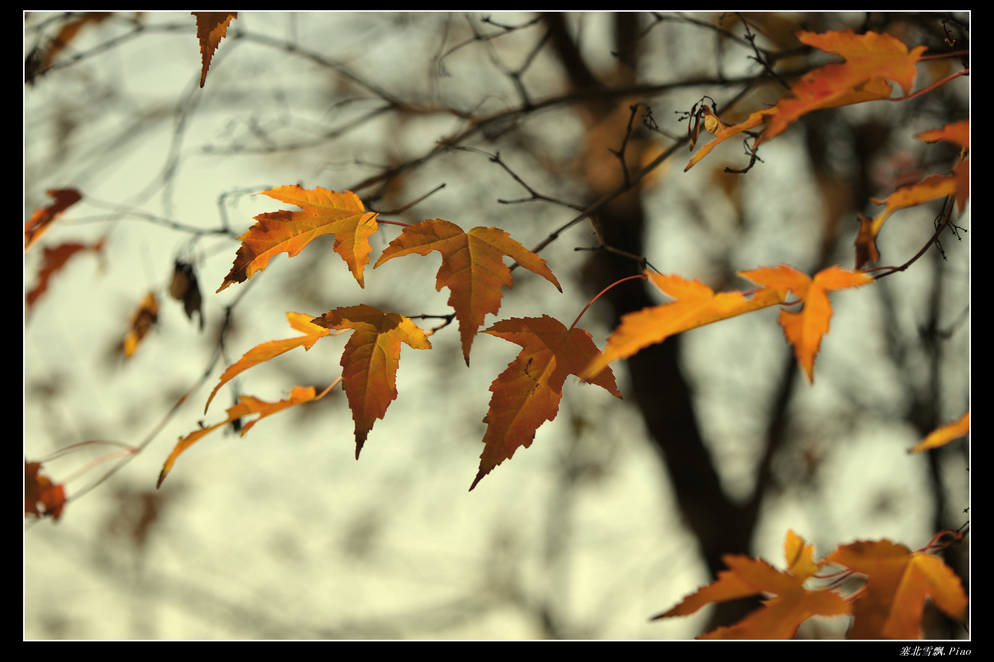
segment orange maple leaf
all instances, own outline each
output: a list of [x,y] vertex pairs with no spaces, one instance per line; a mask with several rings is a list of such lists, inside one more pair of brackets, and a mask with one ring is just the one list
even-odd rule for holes
[[912,553],[907,547],[884,540],[880,541],[860,541],[840,547],[825,558],[824,563],[834,563],[866,576],[866,586],[853,602],[852,612],[854,619],[849,635],[850,639],[916,639],[921,637],[920,628],[926,598],[930,597],[938,608],[954,619],[961,622],[965,619],[968,600],[959,577],[938,557],[920,551]]
[[[571,374],[576,374],[596,356],[598,351],[589,333],[579,328],[568,329],[556,319],[544,315],[540,318],[515,318],[498,322],[483,332],[520,345],[523,349],[490,386],[492,393],[489,410],[483,421],[488,425],[483,441],[485,445],[478,474],[470,487],[471,491],[482,478],[503,461],[512,457],[517,447],[530,447],[539,426],[556,418],[565,380]],[[608,369],[590,380],[617,397],[622,398],[612,371]]]
[[955,194],[956,190],[954,177],[934,174],[913,185],[900,188],[885,199],[870,198],[873,203],[879,205],[886,205],[885,210],[873,220],[874,235],[879,233],[880,228],[890,215],[895,211],[924,203],[942,197]]
[[887,80],[897,82],[907,94],[912,90],[917,74],[917,65],[927,46],[918,46],[910,51],[904,43],[891,35],[868,32],[862,35],[846,30],[820,34],[805,32],[798,33],[797,38],[803,43],[843,57],[846,62],[829,64],[810,72],[791,88],[791,95],[780,100],[775,108],[776,112],[763,134],[756,140],[755,147],[778,135],[804,114],[820,109],[890,98],[892,89]]
[[655,616],[652,620],[692,614],[705,605],[761,594],[771,594],[776,597],[765,600],[762,608],[753,612],[738,623],[730,627],[721,627],[697,639],[791,639],[802,622],[813,616],[836,616],[849,613],[849,605],[838,593],[824,590],[809,590],[804,587],[805,582],[816,574],[821,565],[813,560],[813,545],[805,545],[803,540],[792,531],[788,531],[785,547],[785,552],[789,565],[786,572],[778,571],[767,562],[740,555],[726,555],[722,558],[730,570],[719,572],[717,580],[690,595],[670,610]]
[[[50,516],[56,521],[60,518],[67,499],[63,485],[54,483],[47,477],[40,475],[41,463],[31,463],[25,462],[25,477],[24,481],[25,491],[25,516],[43,517]],[[44,510],[39,511],[39,503]]]
[[504,231],[494,227],[477,227],[465,232],[456,224],[440,219],[433,219],[405,227],[401,235],[394,239],[376,262],[374,268],[395,257],[416,253],[424,256],[435,250],[442,254],[442,264],[436,276],[436,290],[440,291],[443,286],[451,289],[448,304],[452,306],[458,319],[464,356],[467,366],[472,342],[486,315],[498,313],[502,296],[501,286],[512,287],[513,282],[510,269],[505,265],[502,258],[508,256],[527,269],[543,277],[562,291],[560,284],[543,259],[525,248]]
[[66,209],[82,199],[82,195],[75,189],[51,189],[46,193],[55,200],[52,204],[35,210],[31,218],[25,225],[25,251],[35,244],[54,222]]
[[256,346],[244,354],[241,359],[227,368],[222,375],[218,384],[211,393],[205,406],[205,414],[213,399],[222,386],[239,374],[252,367],[276,357],[297,347],[303,346],[306,352],[321,338],[328,335],[332,335],[327,328],[314,324],[312,316],[300,313],[288,312],[287,317],[292,328],[305,334],[304,336],[266,342]]
[[140,342],[151,328],[157,322],[158,310],[157,300],[154,293],[150,292],[132,315],[130,328],[121,344],[121,348],[127,358],[131,358],[135,353]]
[[225,37],[227,28],[232,19],[237,19],[238,12],[190,12],[196,17],[197,31],[197,36],[200,43],[200,49],[202,56],[202,72],[200,82],[200,88],[204,87],[207,73],[214,53],[219,45],[221,39]]
[[856,248],[856,269],[862,268],[867,262],[879,260],[880,255],[875,243],[884,223],[893,212],[957,193],[957,177],[934,174],[913,185],[900,188],[883,200],[870,198],[875,205],[887,205],[883,212],[873,219],[859,215],[860,227],[854,244]]
[[260,417],[247,423],[240,431],[243,437],[257,422],[269,416],[294,406],[320,399],[324,394],[316,397],[316,388],[296,386],[291,389],[290,397],[285,400],[274,402],[269,402],[250,396],[243,395],[239,397],[240,402],[227,409],[228,418],[224,421],[209,427],[203,427],[181,438],[165,462],[160,474],[157,484],[157,488],[161,485],[180,455],[192,445],[208,434],[221,427],[251,414],[258,413]]
[[65,243],[55,247],[44,247],[43,252],[43,260],[38,272],[38,276],[36,284],[26,296],[26,305],[29,312],[48,288],[50,279],[64,267],[71,258],[84,251],[91,250],[98,253],[102,251],[106,242],[102,238],[97,244],[87,245],[76,242]]
[[959,420],[939,427],[928,435],[913,448],[908,452],[912,453],[916,453],[931,449],[938,448],[970,433],[969,411],[967,411]]
[[272,258],[285,251],[291,257],[295,256],[316,237],[326,234],[335,234],[334,250],[344,259],[357,282],[364,288],[363,272],[371,251],[368,239],[378,228],[376,213],[366,211],[360,199],[352,192],[338,193],[318,187],[310,191],[294,184],[260,192],[283,202],[301,207],[300,212],[282,211],[264,213],[255,217],[258,222],[239,238],[242,242],[231,270],[217,291],[225,290],[230,284],[243,282],[259,271],[265,269]]
[[794,348],[795,356],[811,382],[813,382],[813,368],[822,337],[828,332],[832,310],[827,292],[831,291],[858,287],[873,282],[873,278],[864,273],[851,271],[834,266],[822,270],[812,278],[792,267],[781,265],[777,267],[766,267],[739,273],[743,277],[777,291],[785,300],[789,291],[805,303],[800,312],[781,311],[778,319],[788,341]]
[[832,311],[826,291],[857,287],[874,281],[864,273],[847,271],[836,266],[823,270],[813,279],[787,265],[738,272],[743,277],[765,287],[754,292],[716,292],[699,281],[646,272],[649,279],[667,295],[677,301],[626,314],[608,339],[607,347],[580,373],[580,378],[588,381],[612,361],[632,356],[643,348],[663,341],[670,336],[701,326],[777,304],[785,304],[790,291],[806,304],[800,313],[781,311],[779,321],[809,379],[813,382],[813,367],[822,336],[827,332]]
[[970,139],[969,133],[970,127],[969,119],[959,122],[945,125],[942,129],[926,131],[916,135],[917,138],[927,143],[931,143],[939,141],[947,141],[958,145],[962,148],[959,162],[953,167],[953,174],[956,180],[956,198],[957,208],[961,213],[969,196],[970,171],[969,166],[970,159],[968,154]]
[[431,349],[431,345],[423,331],[408,318],[396,313],[387,314],[367,304],[349,307],[338,308],[312,320],[313,324],[330,329],[354,329],[353,333],[346,345],[341,359],[343,384],[355,424],[356,460],[376,419],[382,419],[390,402],[397,398],[396,378],[402,341],[414,349]]
[[959,122],[948,124],[941,129],[936,129],[925,131],[915,135],[916,138],[927,143],[932,143],[940,141],[946,141],[951,142],[969,150],[970,134],[970,124],[969,120],[964,120]]
[[618,327],[609,335],[607,346],[578,374],[582,380],[589,381],[614,360],[630,357],[647,346],[662,342],[670,336],[701,326],[783,302],[785,294],[773,289],[760,290],[749,296],[743,292],[728,292],[716,293],[701,281],[687,280],[679,276],[658,274],[646,271],[646,275],[663,293],[676,300],[673,302],[623,315]]
[[766,129],[754,142],[753,150],[780,134],[802,116],[815,110],[891,98],[892,88],[888,80],[896,81],[908,94],[913,86],[917,73],[917,64],[927,47],[919,46],[909,51],[906,45],[891,35],[870,32],[860,35],[848,30],[822,33],[799,32],[796,37],[803,43],[845,58],[845,62],[825,65],[809,72],[791,88],[790,94],[781,99],[775,107],[754,112],[744,123],[724,127],[717,132],[715,138],[692,157],[684,171],[689,169],[703,158],[718,144],[738,134],[768,122]]

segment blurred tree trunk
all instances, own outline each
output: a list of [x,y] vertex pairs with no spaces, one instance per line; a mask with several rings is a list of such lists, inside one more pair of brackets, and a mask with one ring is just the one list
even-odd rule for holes
[[[669,477],[684,521],[698,541],[700,552],[713,576],[726,567],[721,559],[724,554],[748,554],[755,522],[724,491],[711,456],[702,438],[689,387],[679,365],[680,336],[646,347],[627,361],[631,382],[630,393],[642,415],[652,442],[658,452]],[[640,188],[633,188],[615,199],[597,213],[594,220],[601,230],[605,244],[632,255],[642,256],[647,223]],[[544,17],[551,29],[551,40],[573,86],[579,90],[606,89],[585,64],[561,14],[551,14]],[[637,42],[639,15],[630,13],[615,14],[615,50],[620,60],[615,84],[635,83],[638,64]],[[594,293],[623,278],[640,273],[640,264],[629,257],[603,250],[595,253],[588,268],[586,282]],[[610,290],[604,297],[612,308],[615,326],[623,315],[654,305],[646,281],[630,281]],[[757,606],[753,599],[720,604],[710,626],[730,625]],[[594,99],[585,107],[593,122],[602,119],[618,107],[618,101]],[[628,149],[637,157],[638,149],[630,143]],[[593,191],[591,198],[596,200],[604,191]]]

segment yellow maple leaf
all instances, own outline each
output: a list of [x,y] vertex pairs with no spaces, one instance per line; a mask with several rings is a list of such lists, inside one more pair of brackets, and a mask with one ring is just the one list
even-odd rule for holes
[[195,443],[208,434],[221,427],[248,415],[258,413],[259,417],[243,426],[241,430],[241,435],[246,434],[259,420],[294,406],[318,399],[324,395],[316,397],[316,388],[296,386],[292,390],[288,399],[275,402],[269,402],[250,396],[240,396],[238,403],[227,409],[228,416],[226,420],[208,427],[203,427],[181,438],[165,462],[160,474],[157,484],[158,488],[171,470],[179,456]]
[[288,312],[287,317],[292,328],[305,334],[304,336],[266,342],[256,346],[244,354],[241,359],[227,368],[222,375],[219,382],[211,393],[205,406],[205,413],[220,388],[236,376],[248,369],[300,346],[304,347],[305,351],[309,350],[320,338],[331,334],[328,329],[314,324],[312,316],[300,313]]
[[347,343],[341,359],[343,384],[355,424],[356,460],[376,419],[383,418],[390,403],[397,398],[396,375],[402,342],[415,349],[432,349],[431,345],[423,331],[408,318],[396,313],[385,313],[371,306],[363,305],[337,308],[313,320],[313,324],[330,329],[352,329],[353,333]]
[[662,342],[670,336],[701,326],[783,302],[783,296],[775,290],[762,290],[750,296],[742,292],[728,292],[716,293],[701,281],[685,279],[679,276],[658,274],[646,271],[646,275],[661,291],[676,301],[624,315],[618,326],[609,337],[607,346],[578,374],[583,381],[590,381],[604,369],[610,362],[631,356],[647,346]]
[[968,601],[960,579],[940,558],[921,551],[912,553],[907,547],[886,540],[876,541],[860,541],[840,547],[825,558],[825,563],[835,563],[866,576],[866,587],[853,604],[853,625],[849,634],[850,639],[916,639],[921,637],[920,629],[926,598],[931,598],[939,609],[958,621],[965,619]]
[[969,416],[969,410],[959,420],[942,426],[936,429],[914,447],[908,452],[915,453],[940,447],[968,434],[970,430]]
[[839,595],[833,591],[805,589],[804,585],[821,566],[813,561],[813,545],[805,545],[803,539],[789,530],[785,544],[785,553],[789,566],[786,572],[779,571],[765,561],[742,555],[727,555],[722,558],[730,570],[719,572],[717,580],[687,597],[672,609],[656,616],[652,620],[692,614],[706,605],[761,594],[771,594],[775,596],[765,600],[762,608],[753,612],[732,627],[722,627],[698,637],[698,639],[791,639],[802,622],[813,616],[836,616],[849,613],[849,604]]
[[486,315],[498,313],[502,296],[501,287],[512,287],[512,273],[503,261],[504,256],[512,258],[521,266],[543,277],[562,291],[562,287],[543,259],[512,239],[508,233],[495,227],[476,227],[465,233],[458,225],[442,219],[434,219],[407,226],[402,233],[389,244],[375,264],[374,269],[393,258],[414,253],[424,256],[434,251],[441,253],[443,260],[436,277],[436,291],[446,287],[450,290],[449,305],[453,307],[458,320],[465,363],[469,365],[469,353],[474,338]]
[[812,278],[788,265],[781,265],[777,267],[765,267],[739,273],[743,277],[774,290],[785,300],[789,291],[804,302],[802,310],[798,312],[781,310],[778,321],[784,330],[785,337],[794,349],[796,358],[810,381],[813,382],[814,363],[820,348],[821,340],[828,331],[830,319],[833,313],[828,296],[829,291],[859,287],[873,282],[873,278],[864,273],[846,270],[836,266],[827,267]]
[[334,249],[346,263],[359,285],[364,287],[363,272],[371,251],[369,237],[377,231],[376,213],[366,211],[360,199],[350,191],[339,193],[318,187],[310,191],[294,185],[280,187],[261,193],[283,202],[301,207],[302,212],[282,211],[264,213],[255,217],[258,222],[239,238],[243,242],[238,250],[232,268],[216,292],[221,292],[231,284],[243,282],[257,272],[266,268],[273,257],[285,251],[292,258],[319,235],[335,234]]

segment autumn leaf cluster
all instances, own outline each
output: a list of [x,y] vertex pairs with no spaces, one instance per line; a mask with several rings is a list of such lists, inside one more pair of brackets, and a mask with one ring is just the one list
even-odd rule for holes
[[[917,135],[926,142],[952,141],[964,150],[951,175],[932,175],[881,200],[886,209],[874,219],[862,218],[856,238],[856,270],[834,265],[810,277],[787,264],[742,271],[739,276],[759,286],[748,291],[715,292],[702,282],[647,270],[643,275],[673,302],[626,315],[599,352],[589,333],[546,316],[499,321],[484,332],[522,346],[522,352],[491,385],[492,395],[480,467],[472,486],[521,447],[529,447],[539,426],[555,418],[566,377],[573,374],[621,398],[610,364],[681,332],[768,307],[780,306],[778,321],[806,377],[813,382],[815,361],[833,315],[828,293],[865,286],[875,279],[864,265],[880,259],[875,241],[887,219],[896,211],[950,195],[961,210],[968,196],[968,120]],[[891,35],[845,31],[822,34],[799,33],[800,42],[844,58],[843,63],[825,65],[806,74],[774,108],[759,110],[741,124],[724,124],[708,106],[702,108],[703,127],[717,137],[692,157],[687,170],[727,139],[744,132],[756,135],[751,150],[781,134],[801,116],[815,110],[890,98],[894,81],[907,94],[913,89],[924,47],[910,49]],[[342,381],[354,422],[357,458],[372,429],[398,395],[395,384],[402,344],[420,350],[431,349],[428,334],[402,314],[362,305],[333,309],[319,316],[287,312],[291,327],[305,336],[262,343],[227,368],[207,400],[207,408],[221,387],[246,370],[302,345],[306,351],[324,336],[352,332],[341,358]],[[514,285],[507,259],[563,289],[545,261],[495,226],[464,230],[454,222],[435,218],[404,227],[372,266],[377,269],[398,256],[440,254],[442,261],[436,277],[435,290],[447,289],[467,366],[474,339],[488,315],[498,315],[504,288]],[[244,282],[266,269],[273,257],[285,253],[294,258],[320,235],[333,235],[333,248],[362,289],[372,250],[370,238],[382,229],[377,213],[368,210],[356,194],[290,184],[261,193],[299,209],[264,212],[241,238],[231,269],[216,291]],[[84,197],[76,189],[49,191],[55,202],[36,211],[25,226],[25,250],[31,249],[57,218]],[[48,287],[50,279],[72,257],[86,250],[102,251],[104,241],[93,246],[71,243],[45,249],[45,260],[27,300],[29,311]],[[202,86],[213,55],[236,13],[195,13],[203,57]],[[227,423],[250,414],[265,416],[321,397],[307,387],[295,387],[288,400],[272,403],[245,396],[228,413]],[[156,319],[159,300],[150,292],[134,312],[120,349],[130,358]],[[170,294],[183,302],[188,316],[200,311],[201,297],[192,265],[178,262]],[[220,424],[199,429],[180,440],[162,469],[160,484],[180,454]],[[761,135],[749,131],[766,123]]]
[[[555,418],[567,375],[578,373],[598,352],[588,332],[568,328],[548,316],[537,318],[503,320],[485,331],[523,346],[521,354],[491,386],[494,395],[484,421],[488,425],[479,472],[471,487],[522,446],[529,447],[540,424]],[[396,380],[402,344],[420,350],[432,349],[427,333],[406,316],[363,305],[333,309],[316,318],[294,312],[287,315],[291,325],[305,336],[264,343],[252,349],[224,372],[207,405],[225,383],[249,368],[299,346],[309,349],[323,336],[352,331],[341,358],[342,381],[354,422],[357,460],[376,420],[383,419],[391,402],[397,398]],[[544,260],[497,228],[474,227],[467,232],[454,223],[439,218],[405,226],[381,254],[374,269],[399,256],[440,254],[443,260],[436,277],[436,290],[449,289],[449,301],[459,325],[464,361],[469,365],[472,344],[487,315],[499,313],[503,288],[513,287],[512,272],[502,259],[507,258],[549,281],[561,292],[561,285]],[[380,229],[376,213],[368,212],[355,193],[286,186],[262,193],[300,207],[301,211],[267,212],[256,217],[257,223],[243,235],[233,266],[217,291],[247,280],[267,267],[273,256],[284,252],[295,257],[317,236],[334,234],[334,249],[362,288],[372,249],[369,238]],[[267,414],[317,399],[313,390],[295,392],[291,399],[274,404],[243,397],[241,402],[228,410],[228,421],[194,432],[180,440],[161,472],[160,485],[181,453],[213,429],[249,413]],[[622,397],[609,370],[605,377],[593,381],[618,397]]]
[[[814,547],[789,530],[784,547],[788,568],[781,572],[764,560],[738,555],[727,555],[724,560],[729,569],[718,574],[717,580],[685,598],[673,608],[656,616],[660,619],[690,615],[709,604],[759,595],[765,596],[762,607],[732,626],[719,628],[703,635],[698,639],[792,639],[802,623],[815,616],[830,617],[850,616],[853,622],[848,636],[853,639],[918,639],[927,597],[951,618],[963,623],[967,610],[967,597],[961,582],[952,570],[935,554],[936,548],[911,552],[907,547],[887,541],[859,541],[841,546],[821,560],[814,560]],[[858,579],[859,587],[851,590],[846,583],[851,578]]]

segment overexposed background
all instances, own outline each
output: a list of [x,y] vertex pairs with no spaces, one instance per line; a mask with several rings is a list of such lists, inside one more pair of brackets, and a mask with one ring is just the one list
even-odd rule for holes
[[[24,637],[30,639],[586,638],[609,639],[685,639],[699,634],[707,616],[647,622],[710,579],[676,509],[657,453],[648,445],[639,410],[595,387],[568,380],[558,417],[468,493],[477,470],[491,383],[520,348],[481,333],[465,367],[455,324],[432,336],[433,351],[401,350],[397,399],[374,427],[357,463],[351,417],[342,392],[263,420],[243,437],[218,429],[182,455],[159,491],[154,482],[177,438],[223,419],[235,396],[226,385],[205,415],[202,407],[225,365],[221,362],[181,408],[169,411],[210,365],[227,306],[236,304],[225,343],[227,363],[264,341],[295,336],[284,316],[364,303],[409,315],[447,313],[448,291],[433,291],[439,256],[407,257],[370,268],[398,228],[382,224],[362,290],[324,237],[291,260],[282,255],[255,277],[215,295],[239,245],[231,236],[192,234],[228,223],[237,237],[260,213],[289,207],[257,192],[289,183],[344,191],[387,167],[424,154],[468,125],[449,108],[483,116],[521,103],[504,69],[520,67],[542,33],[534,26],[452,49],[476,35],[501,33],[481,15],[241,13],[216,53],[203,90],[193,16],[186,14],[117,15],[82,28],[56,67],[25,88],[25,215],[48,202],[47,189],[77,187],[85,196],[46,236],[41,245],[108,239],[106,252],[76,257],[24,322],[24,446],[29,461],[89,439],[137,445],[166,420],[145,449],[105,483],[68,504],[61,522],[30,523],[24,535]],[[819,356],[814,386],[803,384],[791,401],[791,443],[777,463],[778,489],[765,502],[754,551],[781,568],[787,528],[816,544],[819,556],[853,539],[891,539],[917,549],[934,535],[935,505],[926,457],[905,454],[920,436],[903,418],[917,391],[940,382],[934,401],[941,422],[957,419],[969,404],[969,241],[965,240],[944,239],[945,263],[932,252],[909,270],[870,288],[832,294],[835,315]],[[685,174],[687,151],[678,151],[644,199],[654,220],[647,257],[665,272],[711,281],[723,268],[746,269],[785,262],[805,270],[816,258],[822,211],[818,176],[807,167],[800,124],[763,148],[763,159],[731,194],[712,183],[720,150]],[[762,419],[786,345],[771,309],[693,331],[685,337],[684,358],[707,440],[729,493],[747,495],[765,430]],[[445,188],[394,218],[408,222],[437,217],[470,227],[497,225],[531,248],[576,213],[548,203],[497,204],[528,195],[507,173],[479,152],[448,152],[409,172],[376,208],[406,205],[444,182]],[[585,128],[570,110],[552,108],[467,144],[501,158],[531,186],[555,198],[588,203],[573,173]],[[720,71],[730,78],[758,71],[741,44],[713,44],[713,32],[693,23],[721,19],[697,14],[648,32],[645,81],[663,83]],[[589,225],[579,223],[541,253],[565,289],[518,269],[497,319],[548,314],[569,325],[590,298],[580,286],[586,253],[573,250],[595,244]],[[243,394],[278,401],[295,385],[326,386],[337,377],[345,333],[249,370],[232,383]],[[888,152],[917,164],[925,157],[913,133],[942,125],[948,118],[902,115],[896,103],[844,109],[853,122],[896,122]],[[921,207],[890,219],[880,247],[897,263],[914,254],[931,236],[934,209]],[[47,475],[68,483],[71,498],[116,463],[89,464],[114,449],[89,447],[44,464]],[[168,294],[174,259],[196,259],[206,324],[203,333]],[[115,352],[133,310],[150,290],[159,294],[159,322],[129,361]],[[661,128],[675,136],[687,130],[675,115],[714,90],[691,88],[645,98]],[[943,453],[944,499],[954,513],[968,505],[965,442]],[[611,66],[606,15],[572,16],[587,54],[606,71]],[[939,377],[918,334],[931,303],[923,296],[942,276]],[[522,80],[538,101],[564,92],[558,69],[540,54]],[[25,53],[67,21],[60,14],[26,15]],[[581,322],[602,348],[610,326],[594,307]],[[384,111],[387,96],[421,108],[399,120]],[[25,293],[34,285],[40,246],[25,256]],[[809,636],[840,636],[846,624],[811,625]],[[860,15],[829,16],[827,30],[859,24]],[[532,15],[493,15],[499,25],[525,26]],[[968,103],[968,78],[948,86]],[[840,163],[853,137],[837,137]],[[719,156],[743,165],[737,146]],[[837,261],[852,264],[848,245]],[[627,374],[615,366],[624,393]]]

